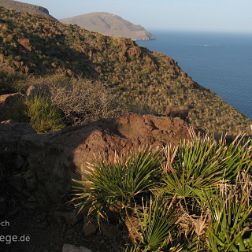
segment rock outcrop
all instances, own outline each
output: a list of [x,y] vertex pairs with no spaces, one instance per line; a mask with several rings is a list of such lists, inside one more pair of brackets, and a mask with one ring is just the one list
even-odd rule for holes
[[165,115],[167,115],[169,117],[178,117],[184,120],[187,120],[188,118],[189,111],[189,107],[185,106],[176,106],[178,107],[173,106],[171,107],[167,107],[166,112],[165,110]]
[[[36,199],[40,201],[44,205],[44,201],[57,202],[71,189],[71,179],[76,176],[76,171],[84,169],[87,162],[94,162],[98,160],[113,160],[115,154],[122,156],[147,147],[162,147],[169,143],[176,144],[183,139],[189,139],[188,126],[184,121],[178,118],[159,117],[148,115],[127,114],[116,119],[110,120],[104,120],[85,126],[69,128],[58,133],[48,134],[36,134],[28,124],[24,123],[14,123],[9,121],[0,123],[0,157],[4,162],[0,163],[0,167],[2,171],[12,169],[14,175],[17,171],[22,171],[25,179],[22,183],[24,188],[20,190],[33,192],[33,196],[37,194]],[[11,171],[8,176],[12,176]],[[42,191],[44,195],[40,195]]]
[[[23,103],[24,99],[24,97],[22,94],[18,93],[14,93],[10,94],[0,95],[0,121],[7,120],[11,118],[18,119],[17,117],[21,116],[24,105]],[[21,113],[19,113],[20,111],[18,110],[21,110]]]

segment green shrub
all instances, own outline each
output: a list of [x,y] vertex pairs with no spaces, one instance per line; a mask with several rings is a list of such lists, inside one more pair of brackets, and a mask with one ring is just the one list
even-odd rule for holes
[[163,179],[164,187],[162,190],[166,195],[171,197],[176,196],[180,198],[196,197],[203,199],[205,195],[209,190],[213,190],[219,183],[226,181],[230,181],[235,178],[240,171],[247,169],[252,165],[251,156],[251,152],[247,146],[248,142],[243,145],[235,141],[228,146],[221,142],[216,142],[206,137],[205,139],[199,138],[195,139],[190,143],[184,143],[179,146],[175,154],[171,169]]
[[44,98],[36,96],[36,97],[29,99],[26,101],[27,109],[27,114],[30,119],[30,124],[31,122],[32,126],[37,132],[42,133],[50,131],[57,131],[65,127],[64,126],[64,125],[60,111],[54,106],[48,98]]
[[158,153],[149,153],[145,152],[129,158],[125,161],[112,164],[101,163],[86,170],[84,174],[85,180],[81,181],[75,181],[76,186],[73,188],[75,189],[74,202],[76,202],[76,206],[82,210],[87,207],[90,215],[95,215],[98,219],[107,217],[107,212],[112,208],[116,208],[120,210],[129,207],[133,202],[138,197],[144,193],[148,193],[150,189],[157,185],[157,181],[161,174],[160,162]]

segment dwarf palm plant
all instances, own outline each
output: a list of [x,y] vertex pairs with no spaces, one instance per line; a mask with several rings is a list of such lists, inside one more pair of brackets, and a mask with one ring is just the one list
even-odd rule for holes
[[222,168],[224,171],[224,176],[230,179],[232,179],[236,178],[237,174],[243,171],[249,172],[251,176],[252,168],[252,139],[247,140],[246,142],[242,136],[237,136],[237,138],[228,146],[225,145],[225,143],[221,143],[222,149],[223,149],[221,159],[222,157]]
[[234,142],[228,146],[221,142],[216,142],[208,138],[202,139],[197,138],[190,143],[184,143],[174,150],[176,151],[175,155],[171,155],[173,160],[167,173],[163,180],[164,186],[161,190],[171,197],[175,195],[180,198],[197,198],[204,199],[206,193],[213,190],[219,183],[223,183],[224,181],[233,179],[241,170],[246,170],[251,169],[252,162],[251,159],[251,147],[248,147],[249,142],[243,145],[239,142]]
[[156,186],[160,178],[161,173],[160,158],[159,153],[144,152],[137,155],[129,157],[126,161],[120,161],[113,164],[109,163],[101,163],[97,165],[88,167],[83,174],[84,180],[80,181],[74,181],[75,184],[74,189],[75,191],[73,201],[78,208],[82,211],[84,208],[88,208],[88,214],[95,214],[98,219],[102,218],[106,218],[106,214],[110,208],[119,210],[128,207],[141,195],[145,192],[149,192],[152,187]]
[[149,202],[145,204],[143,202],[142,207],[137,209],[136,214],[137,218],[137,222],[135,225],[136,231],[138,234],[138,240],[135,245],[131,248],[125,251],[145,251],[143,252],[152,251],[163,251],[162,249],[166,248],[170,245],[171,239],[171,233],[176,226],[177,214],[174,207],[173,201],[159,197],[154,199],[151,198]]
[[212,142],[208,141],[200,141],[196,140],[191,143],[185,143],[180,146],[177,151],[172,164],[172,168],[166,175],[163,180],[164,184],[164,188],[162,189],[168,196],[172,197],[175,195],[180,198],[184,198],[193,197],[197,194],[200,194],[202,190],[207,190],[211,188],[213,184],[214,184],[223,178],[222,175],[222,171],[220,170],[218,156],[220,155],[220,151],[216,145]]
[[208,230],[208,242],[210,250],[214,252],[223,251],[229,251],[233,252],[244,251],[252,251],[252,225],[251,227],[252,219],[252,207],[251,203],[252,183],[251,179],[248,174],[241,179],[237,180],[235,185],[226,185],[214,196],[209,200],[209,208],[211,212],[211,221]]

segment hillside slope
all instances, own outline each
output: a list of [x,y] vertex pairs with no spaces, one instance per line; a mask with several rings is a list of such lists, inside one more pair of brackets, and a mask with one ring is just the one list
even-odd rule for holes
[[177,64],[173,59],[161,53],[153,52],[139,46],[131,40],[110,37],[80,29],[77,25],[65,25],[55,20],[50,19],[25,13],[18,13],[12,10],[0,8],[0,62],[1,66],[0,73],[0,92],[5,93],[27,83],[26,79],[31,76],[38,77],[60,73],[75,77],[81,77],[93,82],[93,84],[100,83],[110,90],[119,101],[131,103],[138,107],[146,107],[154,113],[165,113],[167,107],[176,106],[186,106],[189,110],[189,121],[193,126],[203,128],[211,132],[225,132],[237,134],[241,131],[250,133],[250,126],[252,122],[213,93],[194,82]]
[[128,38],[135,40],[148,40],[152,38],[152,35],[141,26],[140,25],[136,25],[116,15],[108,13],[102,12],[95,13],[91,13],[77,16],[63,19],[61,21],[66,24],[74,24],[78,25],[82,28],[95,32],[99,32],[105,35],[121,37]]
[[41,15],[47,17],[45,16],[50,16],[49,11],[45,8],[40,6],[24,3],[16,1],[10,0],[0,0],[0,6],[11,10],[15,10],[21,12],[27,12],[31,14]]

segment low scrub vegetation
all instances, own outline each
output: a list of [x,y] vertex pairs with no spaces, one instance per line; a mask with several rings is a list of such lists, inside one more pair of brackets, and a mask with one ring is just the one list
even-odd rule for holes
[[99,81],[92,82],[84,78],[75,79],[75,78],[66,77],[61,74],[56,74],[56,75],[45,77],[38,79],[30,79],[29,86],[34,86],[34,95],[38,95],[50,100],[52,104],[61,110],[64,114],[64,121],[69,125],[79,125],[89,123],[101,119],[115,117],[127,110],[125,104],[121,102],[119,103],[118,99],[112,93],[105,89],[103,85]]
[[100,163],[89,166],[82,175],[83,179],[79,181],[74,180],[74,192],[72,202],[78,208],[79,212],[89,216],[88,221],[97,221],[99,225],[104,222],[116,223],[122,226],[127,230],[129,237],[123,250],[130,252],[155,251],[252,251],[252,206],[251,202],[252,184],[252,140],[245,141],[241,136],[228,145],[224,140],[216,141],[208,137],[201,138],[194,136],[193,141],[181,143],[178,147],[169,146],[159,151],[146,151],[131,155],[127,158],[118,158],[112,163]]
[[[98,92],[96,96],[92,93],[94,104],[99,103],[108,106],[99,102],[105,99],[103,94],[113,94],[113,99],[122,104],[132,103],[134,109],[149,110],[156,113],[165,114],[168,107],[185,106],[189,108],[188,121],[195,127],[204,129],[210,132],[226,132],[230,134],[238,134],[242,132],[251,133],[250,129],[251,121],[209,90],[198,85],[181,69],[173,59],[160,53],[152,52],[140,47],[134,42],[128,39],[114,38],[80,29],[77,25],[65,25],[49,18],[40,17],[26,13],[17,12],[0,7],[1,24],[0,35],[0,93],[15,92],[22,89],[22,85],[28,82],[30,78],[42,78],[48,75],[62,74],[77,80],[83,78],[91,84],[96,85]],[[86,113],[81,113],[86,107],[84,102],[89,92],[85,93],[86,84],[82,89],[77,85],[70,91],[66,93],[65,87],[56,91],[63,92],[59,100],[55,100],[71,114],[70,118],[79,121],[86,117]],[[92,111],[95,118],[99,115],[98,110]],[[80,92],[77,100],[71,99]],[[65,101],[70,102],[67,108]],[[83,99],[79,98],[84,95]]]
[[64,124],[62,119],[63,117],[58,108],[51,103],[49,99],[46,99],[38,96],[34,96],[36,97],[29,99],[25,102],[27,106],[27,115],[29,119],[32,126],[37,132],[42,133],[50,131],[56,131],[61,129],[64,128]]
[[19,89],[19,85],[22,85],[22,82],[24,82],[25,77],[18,73],[10,73],[7,71],[3,71],[1,68],[0,73],[0,94],[5,94],[15,92]]
[[[111,118],[115,118],[127,112],[134,112],[142,114],[153,113],[148,106],[144,106],[135,103],[131,100],[126,101],[121,100],[117,95],[107,89],[98,81],[91,82],[90,80],[83,78],[75,78],[67,77],[61,74],[56,74],[39,78],[30,78],[26,82],[20,81],[19,89],[15,91],[21,94],[24,99],[17,103],[13,107],[9,106],[6,114],[1,116],[0,120],[9,120],[9,119],[20,122],[31,122],[32,126],[39,132],[43,132],[54,131],[60,129],[64,126],[70,126],[83,125],[103,119]],[[26,99],[26,103],[22,101]]]
[[15,98],[13,102],[5,106],[5,108],[0,116],[0,120],[11,120],[17,122],[29,122],[33,128],[39,133],[43,133],[48,132],[57,131],[65,127],[64,119],[64,115],[57,106],[52,103],[50,99],[40,96],[28,97],[20,96],[19,98]]
[[[127,111],[134,111],[134,109],[129,109],[129,106],[125,103],[119,101],[116,96],[107,90],[98,82],[91,82],[84,78],[76,79],[65,76],[61,74],[56,74],[58,75],[49,76],[37,79],[31,78],[25,83],[20,84],[20,94],[27,92],[28,96],[23,95],[19,102],[13,103],[13,105],[6,107],[6,112],[0,116],[0,120],[8,120],[10,119],[19,122],[30,122],[33,127],[36,131],[41,133],[58,130],[66,126],[71,126],[82,125],[103,119],[116,117]],[[138,112],[140,111],[138,107]]]

